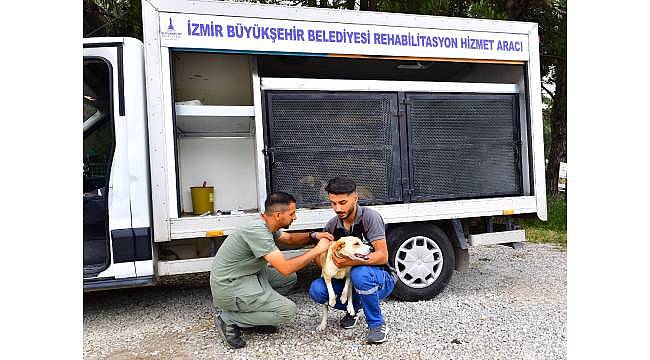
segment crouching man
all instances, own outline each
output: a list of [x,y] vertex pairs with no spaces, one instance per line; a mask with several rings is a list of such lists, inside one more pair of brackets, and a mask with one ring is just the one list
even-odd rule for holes
[[[276,325],[292,320],[296,314],[296,305],[285,296],[297,281],[295,272],[306,266],[316,257],[327,250],[333,236],[328,233],[286,233],[279,230],[283,228],[288,228],[296,217],[296,201],[294,197],[284,192],[276,192],[269,195],[265,203],[265,212],[255,219],[233,231],[226,239],[214,258],[210,276],[210,283],[214,306],[223,310],[215,320],[216,326],[223,336],[227,344],[232,348],[242,348],[247,344],[241,337],[241,329],[250,329],[268,333],[277,331]],[[274,241],[292,245],[305,245],[313,239],[319,239],[319,243],[305,254],[286,260]],[[269,268],[267,263],[274,267]]]
[[[346,312],[344,317],[340,320],[340,326],[345,329],[350,329],[356,325],[360,309],[363,309],[369,330],[366,339],[368,343],[375,344],[384,343],[387,339],[388,329],[383,318],[379,302],[390,295],[394,287],[394,277],[387,265],[388,255],[384,222],[380,214],[375,210],[358,205],[358,195],[354,181],[344,177],[338,177],[329,181],[326,189],[332,207],[336,214],[324,227],[324,231],[333,234],[336,240],[345,236],[355,236],[374,249],[368,260],[354,260],[332,256],[333,260],[337,267],[351,266],[350,278],[353,289],[353,303],[355,311],[355,316],[351,316]],[[324,280],[321,276],[311,283],[309,294],[314,301],[323,304],[327,303],[329,297]],[[332,279],[332,286],[336,296],[336,309],[346,311],[346,306],[339,301],[344,284],[344,279]],[[318,256],[315,261],[322,269]]]

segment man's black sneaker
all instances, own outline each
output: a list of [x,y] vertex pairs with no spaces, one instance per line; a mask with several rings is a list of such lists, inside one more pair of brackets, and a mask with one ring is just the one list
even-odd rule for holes
[[216,316],[215,323],[216,327],[222,335],[224,339],[229,346],[234,349],[242,348],[246,346],[246,342],[241,338],[241,333],[240,328],[236,325],[228,325],[222,320],[220,316]]
[[273,334],[278,332],[278,328],[274,326],[270,325],[259,325],[261,326],[257,326],[245,328],[241,328],[242,331],[247,332],[253,332],[263,334]]
[[340,319],[340,327],[344,329],[350,329],[354,327],[357,323],[359,315],[359,311],[353,316],[346,312],[344,317]]
[[385,342],[387,339],[388,330],[387,326],[384,324],[380,326],[375,328],[370,328],[368,334],[366,338],[367,343],[372,344],[377,344]]

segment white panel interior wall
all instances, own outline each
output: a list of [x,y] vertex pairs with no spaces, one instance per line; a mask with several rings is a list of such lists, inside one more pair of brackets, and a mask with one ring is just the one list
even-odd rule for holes
[[200,186],[205,180],[209,186],[214,186],[214,193],[215,209],[228,210],[240,208],[245,209],[257,209],[257,201],[254,150],[254,138],[243,138],[245,139],[185,137],[179,139],[180,185],[181,189],[182,207],[183,212],[192,212],[190,186]]

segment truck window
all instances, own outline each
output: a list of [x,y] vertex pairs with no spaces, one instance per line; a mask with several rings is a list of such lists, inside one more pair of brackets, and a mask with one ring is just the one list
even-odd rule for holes
[[107,185],[107,178],[113,147],[112,112],[110,94],[110,67],[105,61],[98,59],[84,60],[83,99],[83,132],[84,136],[83,147],[83,160],[84,194],[91,195],[103,195],[101,189]]
[[94,276],[109,265],[108,217],[108,196],[107,192],[114,146],[114,139],[111,91],[112,87],[111,76],[111,68],[108,62],[100,58],[85,58],[83,65],[83,212],[83,240],[84,276]]

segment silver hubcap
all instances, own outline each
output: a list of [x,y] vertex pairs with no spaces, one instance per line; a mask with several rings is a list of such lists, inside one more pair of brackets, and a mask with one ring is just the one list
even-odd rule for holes
[[395,258],[395,265],[398,276],[403,283],[413,288],[423,288],[432,284],[439,276],[442,270],[443,264],[442,252],[436,243],[431,239],[424,236],[415,236],[404,241],[397,251]]

